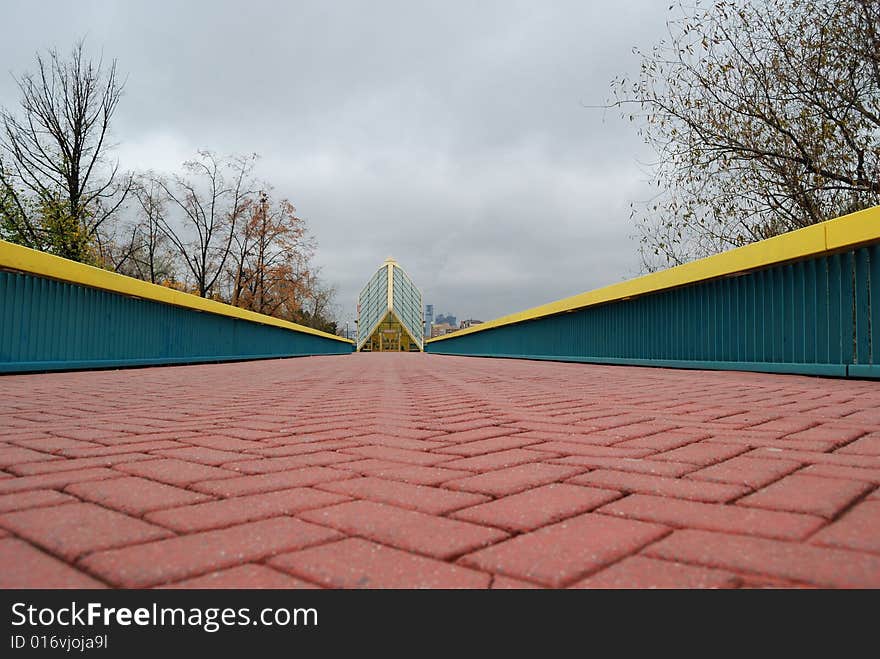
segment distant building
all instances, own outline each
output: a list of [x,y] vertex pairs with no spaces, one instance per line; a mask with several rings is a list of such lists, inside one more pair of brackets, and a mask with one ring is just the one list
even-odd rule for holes
[[485,321],[473,319],[468,319],[466,320],[462,320],[459,327],[461,329],[465,329],[474,325],[482,324]]
[[433,304],[426,304],[424,314],[424,333],[430,335],[430,329],[434,322],[434,308]]
[[457,331],[458,328],[448,323],[434,323],[431,327],[431,331],[430,335],[432,339],[433,338],[447,334],[452,332]]
[[458,327],[458,322],[456,317],[450,314],[445,315],[441,314],[435,318],[435,324],[448,324],[454,327]]
[[374,274],[360,293],[358,300],[357,351],[423,351],[424,332],[422,298],[421,293],[398,263],[389,257]]

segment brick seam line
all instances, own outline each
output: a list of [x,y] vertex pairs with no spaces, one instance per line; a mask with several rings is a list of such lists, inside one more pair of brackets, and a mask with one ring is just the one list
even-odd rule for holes
[[[751,495],[764,489],[791,475],[793,475],[810,465],[801,462],[801,466],[794,469],[793,471],[772,477],[772,479],[763,484],[759,487],[755,488],[746,484],[742,484],[750,490],[724,503],[730,505],[734,504],[741,499]],[[699,479],[688,478],[686,477],[695,473],[694,471],[681,477],[690,482],[704,483],[713,482],[723,483],[725,481],[711,481]],[[699,469],[723,465],[725,461],[705,466]],[[745,456],[741,454],[729,459],[734,459]]]
[[[616,498],[599,503],[590,508],[572,512],[558,519],[552,519],[534,528],[523,530],[514,529],[483,521],[477,522],[452,516],[472,508],[482,506],[513,496],[518,496],[548,485],[559,485],[568,484],[563,481],[556,481],[545,485],[539,485],[513,494],[497,495],[499,496],[489,495],[492,500],[481,503],[469,505],[459,509],[447,511],[440,516],[456,521],[467,521],[468,523],[500,530],[508,534],[508,538],[502,539],[485,546],[483,549],[508,541],[518,536],[532,533],[541,529],[587,513],[600,513],[600,508],[613,503],[617,503],[631,494],[615,490],[593,486],[589,486],[590,488],[618,495]],[[666,527],[671,525],[663,523]],[[453,490],[449,491],[458,492]]]
[[[173,583],[207,575],[208,574],[219,571],[217,568],[210,568],[204,571],[199,571],[190,573],[180,579],[164,581],[145,588],[149,590],[156,589]],[[222,568],[219,570],[225,570],[248,564],[258,564],[272,568],[264,562],[274,557],[278,554],[269,554],[257,560],[249,560]],[[99,578],[97,574],[78,561],[72,565],[68,563],[72,567],[95,578]],[[313,547],[317,547],[334,542],[338,542],[340,538],[325,540],[309,545],[309,548]],[[132,543],[115,549],[126,549],[158,541],[153,539],[153,541]],[[100,577],[102,582],[107,584],[110,589],[117,589],[120,587]],[[279,515],[269,519],[276,519],[282,517],[294,518],[290,515]],[[192,534],[175,535],[175,537],[185,537]],[[321,585],[312,583],[314,585],[323,588]],[[89,552],[88,555],[90,555],[98,552]],[[80,558],[80,561],[86,557],[85,555]],[[227,528],[234,528],[237,524]],[[282,551],[277,553],[284,553],[283,549]]]
[[[810,473],[806,474],[801,473],[812,464],[808,463],[801,463],[801,466],[789,473],[779,476],[757,488],[750,488],[751,491],[727,502],[725,505],[734,505],[742,499],[757,493],[790,476],[797,475],[804,475],[816,478],[824,477]],[[828,520],[826,523],[804,538],[802,542],[806,543],[809,538],[840,518],[844,512],[848,511],[858,503],[872,495],[879,487],[876,487],[872,489],[868,489],[851,503],[847,505],[840,511],[830,518],[822,518]],[[757,509],[764,510],[776,510],[778,509],[755,506],[751,506]],[[834,478],[833,480],[847,480]]]
[[[639,555],[647,548],[665,539],[676,530],[664,524],[654,524],[667,527],[662,535],[653,540],[647,542],[633,551],[594,568],[585,570],[561,583],[555,588],[527,576],[500,571],[496,574],[532,583],[544,589],[566,589],[570,586],[611,566],[633,556]],[[460,559],[473,551],[470,551],[454,559],[456,565],[460,564]],[[518,533],[510,537],[508,541],[525,533]],[[500,543],[494,543],[477,551],[489,548]],[[470,566],[462,565],[471,569],[480,569]],[[526,533],[533,533],[537,529]]]
[[[229,523],[191,531],[179,531],[158,521],[143,520],[172,532],[178,537],[182,537],[210,531],[216,531],[233,528],[240,525],[260,521],[282,517],[287,517],[296,518],[296,513],[279,513],[261,517],[237,521],[233,521]],[[237,495],[233,497],[217,499],[159,510],[152,510],[145,514],[150,514],[154,512],[165,512],[172,511],[178,508],[184,508],[193,505],[200,505],[204,503],[213,503],[225,501],[234,501],[239,498],[251,496],[258,496],[262,494],[271,494],[285,490],[285,489],[265,492],[241,495]],[[311,511],[329,506],[324,503],[297,510],[297,513]],[[347,495],[343,495],[333,492],[335,494],[345,497],[346,501],[340,501],[330,505],[335,505],[358,500]],[[315,486],[304,486],[296,489],[310,489]],[[137,544],[147,544],[143,542],[137,542],[127,546],[134,546]],[[318,490],[323,492],[326,490]]]
[[[15,537],[54,557],[83,572],[83,568],[77,565],[81,560],[95,553],[112,549],[120,549],[132,547],[168,538],[141,540],[131,541],[117,547],[83,551],[72,559],[64,558],[54,553],[49,549],[37,544],[25,537],[18,535],[14,530],[4,527],[0,527]],[[101,503],[81,498],[74,494],[63,491],[63,493],[75,498],[75,501],[67,501],[52,505],[51,507],[58,507],[74,505],[84,503],[89,504],[107,511],[142,521],[172,533],[174,537],[180,537],[188,534],[183,534],[154,522],[148,522],[141,516],[130,514],[101,504]],[[21,511],[8,511],[12,513]],[[32,510],[31,508],[21,510]]]
[[[144,518],[146,514],[172,509],[180,506],[172,504],[167,508],[163,508],[151,509],[138,514],[128,512],[124,512],[106,505],[102,502],[84,498],[73,492],[70,492],[66,489],[79,483],[67,485],[61,492],[75,498],[82,503],[89,503],[113,512],[119,513],[135,519],[139,519],[146,522]],[[160,485],[166,485],[189,492],[193,491],[183,487],[170,485],[166,483],[143,477],[138,477]],[[207,503],[213,501],[220,500],[214,495],[198,492],[196,493],[204,496],[211,497],[210,501],[206,500],[199,503]],[[178,535],[180,535],[173,529],[166,529]],[[157,526],[155,522],[147,522]],[[103,479],[106,480],[117,480],[115,479]],[[124,474],[120,477],[125,478]],[[133,543],[137,545],[142,543]]]
[[[289,578],[291,574],[280,570],[266,562],[275,556],[268,556],[258,560],[252,560],[233,566],[218,569],[210,570],[204,573],[194,574],[177,579],[149,586],[147,589],[152,590],[160,589],[211,574],[217,572],[222,572],[226,571],[247,565],[259,565],[270,570],[275,573]],[[298,575],[295,578],[319,589],[327,589],[322,585]],[[308,548],[315,548],[327,543],[321,543],[312,545]],[[336,542],[340,541],[337,538]]]
[[[287,516],[342,533],[345,537],[356,538],[402,551],[434,560],[452,564],[456,564],[460,558],[470,553],[486,549],[511,539],[520,534],[507,531],[507,536],[481,546],[477,548],[466,549],[459,552],[448,554],[446,558],[439,558],[435,555],[424,553],[416,549],[404,549],[375,538],[369,537],[361,533],[344,531],[319,521],[309,520],[300,520],[297,512]],[[469,525],[495,530],[493,526],[468,522]],[[382,505],[393,507],[406,512],[414,512],[391,504],[383,503]],[[319,546],[340,540],[338,538],[318,543],[313,546]],[[431,517],[447,519],[445,515],[441,516],[431,515]],[[469,567],[478,571],[484,571],[477,568]],[[369,501],[364,499],[354,501]],[[450,521],[461,521],[454,519]]]
[[[830,589],[835,588],[822,583],[798,580],[757,571],[748,571],[741,568],[734,569],[718,566],[711,566],[715,569],[722,569],[748,577],[760,577],[771,582],[786,582],[804,587]],[[632,555],[637,555],[656,560],[669,560],[659,557],[646,555],[645,552],[669,536],[666,536],[648,544]],[[779,542],[794,546],[805,546],[820,549],[825,547],[821,545],[813,545],[800,541],[775,540]],[[851,553],[855,555],[862,554],[876,555],[874,553],[861,550],[854,550],[843,547],[833,547],[838,551]],[[678,563],[695,567],[705,568],[710,566],[696,562],[680,559],[675,559]],[[714,532],[720,535],[740,535],[726,532]],[[752,538],[756,536],[744,536]]]
[[[433,561],[443,563],[451,566],[464,567],[469,570],[489,575],[490,579],[485,590],[490,590],[496,574],[475,567],[463,566],[458,566],[457,559],[459,557],[443,559],[413,550],[403,549],[379,540],[370,538],[356,533],[350,534],[346,532],[338,531],[345,536],[341,538],[331,538],[309,546],[309,550],[340,542],[347,539],[359,539],[369,543],[381,546],[398,552],[402,552]],[[276,556],[267,556],[255,562],[271,567],[272,566],[265,563]],[[316,522],[308,522],[333,530],[338,530]],[[309,581],[306,577],[297,572],[295,577]],[[310,581],[319,587],[323,589],[332,589],[326,586]],[[490,547],[498,543],[492,543],[482,548]],[[281,572],[285,574],[292,574],[287,572]]]
[[[339,532],[344,534],[344,538],[329,538],[316,543],[309,546],[308,549],[316,548],[339,542],[344,539],[354,538],[385,547],[399,552],[403,552],[447,564],[452,565],[458,565],[458,559],[476,550],[468,550],[445,559],[441,559],[431,555],[422,553],[416,550],[402,549],[383,541],[368,537],[359,533]],[[463,566],[470,570],[483,573],[490,576],[490,582],[486,589],[491,589],[491,585],[494,581],[495,573],[489,572],[475,567],[467,566]],[[271,560],[276,555],[268,555],[256,561],[247,561],[250,563],[256,563],[272,567],[265,562]],[[485,549],[511,538],[505,538],[500,540],[486,545],[479,549]],[[333,530],[339,530],[318,522],[310,521],[309,523]],[[198,575],[193,574],[185,578],[188,579],[215,571],[210,569],[209,571]],[[297,577],[307,581],[309,580],[297,573]],[[326,588],[325,586],[309,581],[322,588]],[[292,517],[299,519],[294,515],[284,515],[287,517]],[[289,573],[282,572],[284,575]]]
[[[846,514],[858,505],[866,500],[880,489],[880,487],[875,487],[867,490],[848,505],[843,508],[836,514],[828,520],[828,522],[803,538],[801,542],[803,544],[815,546],[825,546],[823,545],[816,545],[810,541],[814,536],[841,519]],[[864,553],[880,554],[880,550],[876,551],[860,549],[858,551]],[[843,549],[847,549],[845,546]]]
[[106,586],[110,589],[114,589],[116,587],[104,578],[92,573],[88,570],[72,561],[53,552],[46,548],[36,544],[28,539],[17,534],[11,531],[7,530],[11,537],[15,538],[25,543],[33,549],[57,560],[74,570],[81,573],[86,574],[95,579]]
[[[599,574],[629,559],[636,557],[648,558],[651,560],[674,565],[686,565],[699,568],[706,569],[706,566],[691,564],[677,560],[670,560],[665,558],[652,556],[646,556],[642,553],[651,546],[663,540],[676,529],[672,529],[669,533],[658,539],[649,543],[637,551],[633,553],[615,559],[610,563],[602,566],[594,570],[590,570],[576,581],[570,583],[562,588],[568,588],[579,581]],[[722,570],[731,574],[734,578],[734,582],[729,589],[739,589],[743,587],[744,581],[742,574],[734,570],[727,568],[709,568],[714,569]]]
[[[633,491],[632,493],[624,493],[623,497],[603,504],[590,512],[618,519],[630,519],[664,525],[675,531],[684,530],[691,530],[704,531],[740,537],[777,540],[787,542],[806,545],[810,536],[826,528],[831,522],[824,523],[814,531],[799,539],[786,539],[751,533],[744,531],[727,530],[721,531],[700,526],[686,525],[680,525],[666,521],[660,522],[638,517],[628,517],[603,510],[605,506],[621,503],[631,496],[656,496],[654,495],[642,495]],[[696,502],[723,507],[735,507],[730,503],[718,503]],[[688,500],[671,497],[658,497],[666,499],[673,499],[677,501],[691,502]],[[751,508],[755,510],[763,510],[773,512],[789,512],[758,508]],[[807,513],[792,513],[824,519]],[[660,560],[668,560],[655,557],[650,557]],[[743,506],[742,510],[750,510]],[[636,556],[638,552],[630,555]]]
[[[207,494],[213,497],[217,500],[222,500],[233,499],[239,496],[246,496],[250,494],[256,494],[267,493],[287,489],[293,486],[280,487],[270,490],[251,492],[229,496],[217,495],[194,489],[193,488],[199,485],[217,479],[207,479],[186,484],[185,486],[174,486],[193,492],[200,494]],[[320,468],[339,472],[340,476],[339,480],[347,480],[357,477],[353,472],[349,472],[334,469],[330,466]],[[249,474],[241,473],[235,478],[242,477],[256,477],[287,473],[292,470],[277,472],[270,472],[263,474]],[[300,469],[309,469],[313,467],[301,467]],[[337,482],[328,480],[323,482]],[[162,481],[157,481],[150,479],[156,482],[162,483]],[[219,479],[220,481],[229,479]],[[312,487],[310,486],[301,486],[304,487]]]
[[[257,564],[271,569],[276,572],[290,577],[289,573],[281,571],[266,562],[280,554],[289,553],[287,550],[281,550],[280,552],[266,555],[259,559],[255,560],[251,559],[237,564],[218,569],[216,568],[210,568],[204,571],[193,572],[181,578],[162,582],[149,587],[149,589],[157,589],[164,586],[199,577],[219,571],[226,570],[248,564]],[[342,538],[329,538],[309,545],[307,549],[317,548],[331,543],[339,542]],[[324,586],[297,574],[297,578],[307,582],[319,588],[324,589]],[[280,517],[286,517],[298,519],[291,515],[278,515],[268,519],[272,519]],[[233,528],[236,525],[224,528]],[[211,529],[212,531],[221,529]]]

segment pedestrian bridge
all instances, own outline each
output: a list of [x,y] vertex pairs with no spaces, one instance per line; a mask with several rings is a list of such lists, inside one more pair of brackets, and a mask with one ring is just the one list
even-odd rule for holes
[[[687,265],[569,298],[426,342],[425,352],[353,353],[351,341],[4,243],[0,247],[0,407],[0,587],[451,587],[486,588],[633,587],[880,587],[880,352],[880,209],[875,208]],[[174,368],[125,368],[171,364]]]
[[358,343],[288,322],[13,245],[0,241],[0,373],[210,362],[349,353],[380,341],[382,323],[404,326],[409,348],[439,354],[722,370],[741,370],[867,378],[880,378],[880,207],[873,208],[694,262],[564,299],[426,341],[422,347],[416,312],[421,298],[407,313],[375,301],[390,299],[394,281],[409,287],[414,301],[417,291],[391,259],[375,274],[386,277],[374,286],[381,294],[361,296],[367,319]]

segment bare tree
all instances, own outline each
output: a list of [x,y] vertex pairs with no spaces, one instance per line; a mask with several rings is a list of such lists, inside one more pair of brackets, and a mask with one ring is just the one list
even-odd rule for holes
[[116,59],[105,69],[101,60],[91,62],[85,53],[83,41],[78,41],[66,59],[55,50],[36,56],[37,72],[25,74],[16,80],[21,96],[19,116],[4,108],[0,114],[0,190],[7,203],[0,211],[4,212],[3,223],[9,236],[29,246],[77,260],[88,260],[103,224],[121,205],[131,185],[131,177],[120,176],[118,162],[110,163],[107,157],[110,124],[122,94],[124,82],[119,79]]
[[656,197],[632,209],[641,239],[643,265],[649,270],[699,257],[786,232],[880,203],[880,0],[720,0],[707,6],[678,4],[678,17],[668,21],[668,38],[642,55],[641,72],[634,78],[614,81],[612,106],[627,108],[629,118],[640,122],[640,133],[659,155],[652,174],[658,190]]
[[334,303],[336,288],[321,281],[318,269],[308,274],[309,275],[301,305],[299,309],[292,319],[301,324],[330,333],[335,334],[337,330],[336,309]]
[[211,151],[199,151],[197,158],[184,164],[187,175],[174,175],[171,180],[161,177],[153,179],[167,196],[169,203],[178,213],[177,219],[160,212],[156,216],[159,227],[180,254],[186,270],[192,278],[195,292],[202,297],[211,297],[230,256],[236,228],[248,206],[248,201],[253,194],[251,175],[256,155],[238,156],[227,159],[219,158]]
[[305,220],[297,216],[295,207],[287,200],[273,201],[268,190],[264,189],[249,205],[248,212],[235,237],[236,250],[233,255],[233,267],[231,304],[274,316],[283,307],[302,297],[308,274],[308,264],[313,252],[313,241],[308,233]]
[[103,233],[107,234],[98,246],[101,264],[117,272],[153,283],[174,283],[176,271],[175,260],[170,242],[161,225],[161,219],[166,212],[167,198],[152,172],[135,178],[130,197],[135,200],[132,220],[121,227],[114,223]]
[[156,181],[154,176],[144,176],[139,180],[134,191],[139,210],[139,220],[136,225],[140,234],[139,248],[135,255],[139,278],[156,284],[174,277],[173,258],[169,249],[169,240],[162,228],[161,222],[166,212],[167,200],[161,187]]

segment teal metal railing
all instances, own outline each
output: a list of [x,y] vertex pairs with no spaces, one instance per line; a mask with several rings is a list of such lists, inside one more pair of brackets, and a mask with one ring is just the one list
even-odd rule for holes
[[[224,361],[331,354],[350,354],[354,344],[335,337],[269,324],[275,320],[264,317],[266,322],[207,311],[18,271],[0,270],[0,373],[30,372]],[[179,294],[185,300],[195,296]],[[195,297],[194,302],[208,302]],[[72,264],[71,268],[86,267]],[[227,306],[210,303],[219,308]]]
[[[631,297],[511,322],[503,322],[482,331],[456,333],[427,343],[427,353],[706,369],[723,369],[880,378],[880,240],[874,243],[699,281]],[[880,234],[880,215],[876,215],[877,229]]]

